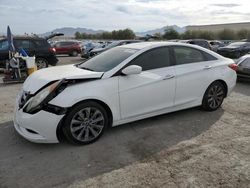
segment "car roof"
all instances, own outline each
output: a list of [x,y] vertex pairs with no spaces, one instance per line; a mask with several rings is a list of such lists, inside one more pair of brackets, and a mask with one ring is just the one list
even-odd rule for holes
[[186,43],[176,42],[169,42],[161,41],[159,42],[144,42],[128,44],[120,46],[117,47],[120,48],[126,48],[135,49],[141,51],[146,51],[146,50],[158,47],[173,46],[180,46],[192,48],[199,50],[200,50],[214,56],[215,57],[219,59],[225,58],[220,55],[208,49],[201,47],[200,46]]
[[[45,40],[45,39],[41,37],[37,37],[33,36],[35,37],[29,36],[14,36],[13,39],[26,39],[39,40]],[[8,38],[6,37],[2,38],[0,40],[5,40]]]
[[178,42],[165,42],[161,41],[163,42],[143,42],[137,43],[127,44],[119,47],[121,47],[130,48],[140,50],[146,48],[166,46],[175,45],[182,46],[186,46],[190,47],[197,48],[196,46],[184,43]]

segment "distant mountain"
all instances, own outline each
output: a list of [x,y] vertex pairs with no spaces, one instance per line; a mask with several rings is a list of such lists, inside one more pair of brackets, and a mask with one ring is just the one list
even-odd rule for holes
[[52,31],[41,34],[39,35],[43,37],[46,36],[50,35],[52,33],[62,33],[65,35],[63,36],[70,37],[74,37],[74,35],[77,31],[81,33],[93,34],[100,33],[104,32],[104,30],[96,30],[84,28],[80,28],[66,27],[62,27],[64,28],[59,28],[52,30]]
[[[77,31],[81,33],[93,34],[105,32],[104,30],[96,30],[84,28],[77,27],[79,28],[68,27],[64,27],[62,28],[58,28],[46,33],[40,34],[41,37],[47,36],[53,33],[62,33],[67,37],[74,37],[74,35]],[[173,26],[167,26],[157,29],[147,31],[143,32],[136,32],[136,35],[139,36],[144,36],[148,34],[152,35],[156,33],[160,33],[163,34],[165,30],[166,29],[171,27],[175,29],[177,32],[181,33],[185,32],[185,27],[180,27],[176,25],[171,25]]]
[[176,30],[176,31],[180,33],[184,33],[186,29],[184,28],[186,27],[180,27],[176,25],[171,25],[173,26],[167,26],[157,29],[147,31],[143,32],[137,32],[136,35],[140,36],[144,36],[148,34],[150,35],[154,35],[155,33],[159,33],[163,34],[166,29],[168,28],[172,28]]

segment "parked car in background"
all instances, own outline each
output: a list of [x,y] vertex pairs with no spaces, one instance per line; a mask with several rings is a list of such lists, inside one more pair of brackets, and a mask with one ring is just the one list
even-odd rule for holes
[[81,46],[79,42],[75,41],[59,41],[55,43],[54,42],[53,46],[56,50],[56,54],[68,54],[70,56],[79,56],[77,55],[81,53]]
[[250,54],[248,54],[246,55],[241,57],[236,63],[238,65],[237,72],[238,79],[247,80],[249,80],[250,82]]
[[208,41],[203,39],[192,39],[188,40],[182,40],[179,42],[186,43],[200,46],[207,49],[211,50],[212,48]]
[[217,53],[226,57],[233,58],[238,58],[248,53],[249,51],[250,53],[250,42],[234,42],[224,47],[222,47],[218,48]]
[[217,52],[218,48],[226,46],[225,45],[223,42],[215,40],[212,41],[209,41],[209,43],[211,47],[212,50],[216,52]]
[[86,42],[82,47],[81,57],[84,58],[89,58],[89,55],[90,51],[94,49],[95,48],[102,48],[106,47],[107,44],[106,43],[92,42]]
[[109,44],[103,48],[95,48],[91,50],[90,49],[89,56],[90,57],[92,57],[103,52],[107,50],[115,47],[120,46],[127,44],[142,42],[141,40],[120,40],[118,41],[114,41]]
[[15,112],[14,125],[17,132],[25,138],[33,142],[48,143],[54,143],[59,142],[58,136],[62,134],[72,143],[81,144],[89,144],[99,139],[107,127],[114,126],[162,114],[197,106],[201,106],[204,110],[211,111],[217,110],[223,102],[224,98],[230,94],[236,83],[236,78],[235,65],[233,60],[225,58],[210,50],[193,45],[168,42],[144,42],[116,47],[106,51],[78,65],[70,65],[54,67],[33,73],[25,82],[21,92],[16,101],[18,107]]
[[[36,62],[38,69],[44,68],[49,66],[48,65],[56,66],[55,65],[57,64],[58,60],[56,57],[55,50],[47,41],[48,40],[44,38],[25,36],[21,37],[15,37],[13,38],[13,42],[17,52],[19,52],[22,48],[26,51],[29,56],[35,56],[36,58]],[[9,58],[8,43],[6,38],[1,40],[0,41],[0,65],[1,69],[6,67],[5,63]]]

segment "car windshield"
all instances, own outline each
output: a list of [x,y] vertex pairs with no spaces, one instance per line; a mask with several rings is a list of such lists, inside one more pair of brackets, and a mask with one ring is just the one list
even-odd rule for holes
[[94,71],[99,72],[104,72],[108,71],[112,69],[118,65],[123,61],[138,51],[139,50],[134,49],[118,47],[115,47],[100,54],[94,57],[83,63],[78,66],[80,68]]
[[232,43],[227,46],[231,47],[239,47],[247,43],[243,42],[234,42],[236,43]]

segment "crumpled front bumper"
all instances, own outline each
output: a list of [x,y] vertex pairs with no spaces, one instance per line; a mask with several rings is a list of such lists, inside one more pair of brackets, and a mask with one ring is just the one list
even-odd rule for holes
[[26,113],[21,109],[15,111],[14,122],[14,126],[17,132],[22,136],[28,140],[32,142],[39,143],[57,143],[59,142],[57,136],[57,127],[59,124],[64,115],[58,115],[48,112],[42,110],[38,112],[35,114],[30,114]]

